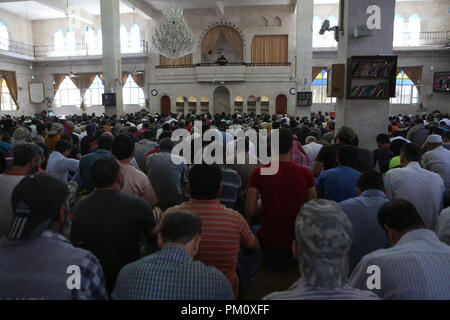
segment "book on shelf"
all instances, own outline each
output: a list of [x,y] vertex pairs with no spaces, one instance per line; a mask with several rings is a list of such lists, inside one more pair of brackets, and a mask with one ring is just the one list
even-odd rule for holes
[[387,95],[388,83],[381,83],[377,85],[356,86],[352,88],[351,92],[350,97],[371,97],[376,98],[387,97]]
[[357,63],[353,69],[352,74],[354,78],[385,78],[389,77],[391,73],[394,66],[394,62],[379,62],[375,63]]

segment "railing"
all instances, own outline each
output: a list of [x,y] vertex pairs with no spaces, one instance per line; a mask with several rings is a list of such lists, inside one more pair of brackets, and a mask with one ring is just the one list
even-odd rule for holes
[[156,66],[156,69],[168,69],[189,68],[201,67],[224,66],[247,66],[251,67],[272,66],[291,66],[291,62],[284,62],[278,63],[280,62],[270,63],[254,63],[236,62],[232,62],[230,63],[226,63],[225,65],[214,63],[201,63],[190,65],[192,64],[170,65],[164,65]]
[[438,31],[436,32],[420,32],[416,33],[406,32],[402,34],[398,35],[394,35],[394,47],[415,47],[438,46],[445,46],[450,39],[450,31]]
[[18,42],[12,40],[0,39],[0,50],[8,51],[13,53],[27,56],[34,57],[35,53],[35,48],[34,46]]
[[[80,43],[72,45],[63,45],[59,46],[51,45],[43,45],[35,46],[22,43],[11,40],[0,39],[0,50],[2,50],[31,57],[41,58],[50,57],[84,56],[89,56],[102,55],[102,46],[96,42],[90,43]],[[131,41],[121,47],[121,54],[148,54],[148,41],[141,40],[139,44],[132,43]]]

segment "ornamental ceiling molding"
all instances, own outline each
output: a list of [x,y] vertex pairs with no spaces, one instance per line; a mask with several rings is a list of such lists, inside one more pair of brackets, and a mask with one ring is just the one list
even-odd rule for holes
[[231,22],[227,21],[221,19],[221,20],[218,21],[204,28],[199,40],[197,43],[200,47],[205,36],[210,30],[216,28],[216,27],[225,26],[231,27],[237,31],[240,35],[243,42],[243,46],[245,49],[246,39],[244,32],[235,24]]

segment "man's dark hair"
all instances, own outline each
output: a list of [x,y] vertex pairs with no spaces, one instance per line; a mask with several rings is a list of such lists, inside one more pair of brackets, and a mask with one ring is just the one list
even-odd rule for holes
[[121,134],[115,138],[112,144],[112,154],[116,156],[118,160],[123,160],[131,157],[135,147],[133,138],[131,135],[124,133],[125,134]]
[[403,145],[404,145],[408,143],[404,140],[402,139],[396,139],[394,140],[393,140],[389,148],[390,152],[395,156],[399,156],[400,155],[400,151]]
[[14,151],[14,155],[13,164],[15,166],[25,167],[27,165],[34,159],[40,159],[41,155],[42,155],[42,151],[36,144],[32,143],[22,143],[24,144],[19,144],[15,147]]
[[156,134],[154,129],[150,128],[146,130],[142,133],[142,138],[145,139],[150,139],[155,138]]
[[55,147],[55,151],[62,153],[67,152],[65,151],[71,150],[72,146],[67,140],[61,139],[62,140],[58,141]]
[[189,171],[188,177],[191,197],[192,198],[202,200],[212,200],[217,198],[221,184],[222,180],[222,173],[220,167],[216,165],[199,164],[199,165],[193,165]]
[[61,140],[64,140],[72,144],[73,143],[73,139],[71,135],[69,134],[65,134],[61,136]]
[[424,223],[422,219],[414,205],[408,201],[404,200],[394,200],[384,204],[378,211],[378,222],[384,230],[384,225],[386,225],[398,232],[402,232],[409,229],[414,228],[424,228]]
[[108,135],[100,137],[100,138],[98,142],[98,149],[101,150],[105,150],[110,151],[113,143],[114,139],[112,136]]
[[111,156],[103,156],[95,160],[91,168],[91,176],[93,181],[96,188],[101,189],[107,188],[112,186],[116,181],[118,173],[119,175],[120,168],[119,164],[115,158]]
[[384,189],[384,183],[381,174],[376,171],[370,171],[363,173],[360,177],[357,182],[357,186],[362,192],[373,189],[382,190]]
[[423,124],[423,120],[419,118],[415,119],[415,122],[413,123],[418,124]]
[[181,210],[171,212],[164,216],[161,227],[161,233],[164,243],[178,243],[185,244],[189,243],[192,239],[201,234],[201,226],[202,226],[200,218],[196,215],[189,211]]
[[280,122],[276,121],[272,123],[272,129],[279,129],[281,125],[280,126]]
[[1,151],[0,154],[0,174],[3,174],[6,169],[6,162],[4,154]]
[[448,139],[449,141],[450,137],[450,131],[448,131],[448,132],[444,134],[443,138],[446,139]]
[[400,150],[400,154],[403,155],[408,162],[418,162],[420,161],[421,153],[421,148],[416,145],[412,143],[407,143],[402,146]]
[[41,123],[36,126],[36,130],[38,135],[42,135],[45,130],[46,128],[47,130],[47,126],[44,124]]
[[376,138],[376,142],[382,144],[389,144],[390,142],[389,136],[386,134],[379,134]]
[[158,138],[158,142],[160,143],[163,139],[167,138],[171,138],[172,136],[172,132],[170,131],[163,131]]
[[345,145],[341,147],[340,146],[337,157],[337,162],[342,166],[348,166],[354,168],[357,166],[358,162],[358,156],[357,149],[354,147],[350,145]]
[[161,152],[162,151],[167,151],[171,152],[175,145],[175,143],[170,139],[172,138],[163,138],[159,143]]
[[279,128],[279,151],[280,155],[283,155],[289,153],[289,152],[292,148],[293,144],[293,136],[290,130],[285,128],[281,128],[280,130]]

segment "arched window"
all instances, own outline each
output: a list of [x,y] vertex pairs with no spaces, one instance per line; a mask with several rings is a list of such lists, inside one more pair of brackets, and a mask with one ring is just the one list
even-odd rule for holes
[[421,23],[421,19],[419,15],[415,13],[409,17],[408,26],[409,31],[410,35],[410,45],[415,46],[416,46],[420,45],[420,41]]
[[137,83],[135,82],[130,74],[127,79],[123,87],[123,103],[126,105],[145,105],[145,97],[143,89],[139,87]]
[[404,44],[404,19],[402,15],[398,14],[395,15],[394,24],[394,46],[403,46]]
[[17,110],[17,107],[13,100],[11,96],[5,80],[4,79],[0,77],[1,85],[1,102],[0,107],[1,105],[1,111],[12,111]]
[[98,28],[97,39],[97,47],[96,53],[100,55],[102,54],[103,44],[102,32],[102,28],[100,27]]
[[9,36],[6,24],[1,21],[0,22],[0,49],[5,50],[9,50]]
[[121,25],[120,28],[120,34],[121,52],[123,53],[127,53],[128,51],[128,39],[127,28],[123,25]]
[[67,48],[66,55],[67,55],[73,56],[71,55],[76,55],[76,44],[75,33],[73,29],[69,28],[67,31],[66,36],[66,50]]
[[55,51],[54,51],[56,56],[61,56],[65,50],[65,44],[64,35],[62,30],[59,29],[55,32],[54,37],[54,41]]
[[102,105],[102,95],[104,92],[104,87],[102,81],[98,75],[97,75],[92,83],[85,93],[84,100],[86,105]]
[[85,40],[87,49],[87,53],[88,55],[92,55],[96,54],[96,45],[95,32],[93,28],[89,26],[86,29]]
[[312,83],[313,97],[313,103],[334,103],[336,102],[336,98],[327,97],[327,73],[326,69],[323,69],[316,77],[313,81]]
[[55,105],[58,106],[70,105],[74,105],[79,107],[81,103],[81,96],[80,91],[75,85],[69,76],[66,76],[55,95],[54,100]]
[[131,52],[136,53],[140,51],[140,44],[141,40],[140,29],[138,25],[136,24],[135,24],[131,27],[130,34],[130,46]]
[[419,90],[418,88],[405,72],[404,70],[401,70],[397,76],[396,83],[396,97],[391,99],[391,104],[419,104]]

